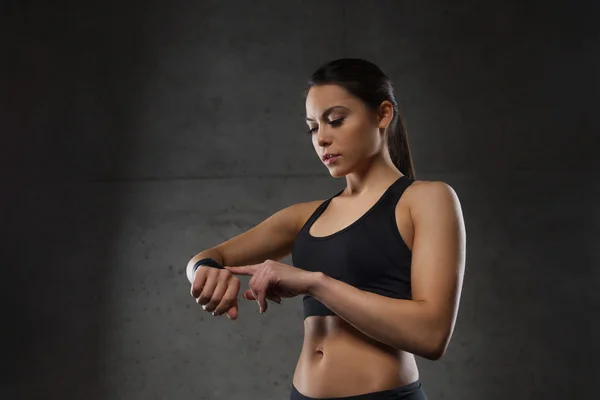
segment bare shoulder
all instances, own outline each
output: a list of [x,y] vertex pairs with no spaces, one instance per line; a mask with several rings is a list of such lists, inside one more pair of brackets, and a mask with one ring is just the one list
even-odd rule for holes
[[457,195],[452,187],[446,183],[439,181],[431,181],[415,180],[404,192],[397,204],[395,212],[396,222],[399,232],[409,249],[414,250],[415,235],[419,232],[430,232],[431,229],[438,230],[445,221],[453,221],[452,224],[461,224],[462,216]]
[[440,181],[428,181],[416,180],[407,188],[404,195],[406,202],[410,209],[411,213],[429,212],[433,209],[442,210],[460,210],[460,202],[456,191],[447,183]]

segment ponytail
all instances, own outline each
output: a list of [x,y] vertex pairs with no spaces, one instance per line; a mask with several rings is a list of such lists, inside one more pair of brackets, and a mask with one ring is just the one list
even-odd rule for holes
[[394,111],[396,115],[390,127],[391,128],[388,133],[388,145],[390,156],[395,166],[405,175],[412,179],[415,179],[414,166],[409,144],[405,125],[402,117],[399,113],[396,105]]

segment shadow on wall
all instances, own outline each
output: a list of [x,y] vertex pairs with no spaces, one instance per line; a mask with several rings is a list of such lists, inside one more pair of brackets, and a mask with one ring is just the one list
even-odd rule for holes
[[10,323],[3,323],[2,334],[3,351],[0,398],[89,399],[105,399],[105,383],[103,379],[103,341],[106,330],[106,291],[112,269],[111,256],[119,220],[119,187],[97,182],[120,176],[125,169],[133,145],[132,130],[140,72],[137,64],[143,55],[144,42],[139,19],[132,25],[137,10],[129,3],[103,4],[94,10],[93,5],[74,2],[58,7],[41,2],[37,3],[3,5],[4,28],[17,44],[17,53],[8,66],[12,79],[6,92],[3,123],[6,132],[2,173],[6,185],[0,198],[5,235],[3,242],[2,312]]

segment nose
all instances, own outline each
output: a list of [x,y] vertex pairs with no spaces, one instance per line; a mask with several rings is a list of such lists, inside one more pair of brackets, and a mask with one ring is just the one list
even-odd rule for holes
[[325,134],[324,129],[319,129],[317,133],[317,144],[321,147],[325,147],[329,146],[331,142],[331,138],[327,135]]

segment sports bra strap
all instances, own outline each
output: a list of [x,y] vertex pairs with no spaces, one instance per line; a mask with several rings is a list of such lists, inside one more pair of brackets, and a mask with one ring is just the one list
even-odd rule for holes
[[311,226],[313,223],[324,211],[333,198],[338,196],[342,193],[343,193],[345,189],[344,189],[339,192],[323,201],[315,210],[305,223],[302,229],[303,231],[307,226]]

